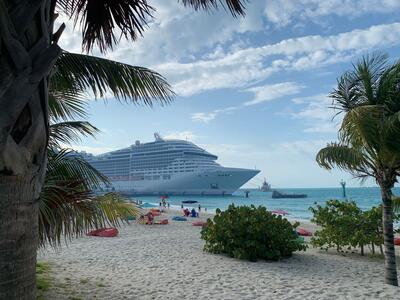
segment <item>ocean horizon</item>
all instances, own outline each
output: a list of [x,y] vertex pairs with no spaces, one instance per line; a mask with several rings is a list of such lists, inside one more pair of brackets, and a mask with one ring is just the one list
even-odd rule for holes
[[[331,199],[346,200],[354,200],[362,210],[367,210],[373,207],[381,204],[380,191],[378,187],[346,187],[346,196],[344,199],[342,188],[337,188],[277,188],[277,190],[284,193],[290,193],[307,194],[307,198],[287,199],[272,199],[272,192],[265,192],[255,189],[240,189],[233,194],[228,196],[192,196],[188,195],[182,196],[169,196],[168,201],[173,209],[181,209],[182,201],[189,200],[194,200],[199,202],[191,205],[186,204],[184,207],[192,208],[193,206],[197,210],[200,203],[202,210],[207,209],[207,212],[214,212],[218,208],[224,211],[230,204],[234,204],[238,206],[245,205],[265,206],[269,210],[275,210],[280,209],[288,212],[287,218],[302,221],[311,221],[312,215],[308,208],[317,204],[324,205],[326,201]],[[129,198],[156,205],[160,202],[160,196],[137,196]],[[392,190],[394,194],[400,194],[400,187],[396,187]],[[250,191],[248,198],[245,198],[245,191]]]

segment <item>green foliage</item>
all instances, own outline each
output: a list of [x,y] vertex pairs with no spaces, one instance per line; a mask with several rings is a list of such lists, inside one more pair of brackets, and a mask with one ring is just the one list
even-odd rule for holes
[[[57,61],[55,68],[56,71],[51,78],[51,88],[54,97],[72,99],[74,107],[82,116],[82,108],[79,104],[79,99],[89,95],[94,95],[95,98],[104,97],[110,92],[116,100],[136,103],[141,103],[151,106],[155,100],[162,104],[168,103],[172,100],[174,93],[165,78],[156,72],[143,67],[133,66],[102,58],[86,55],[63,52]],[[62,107],[58,107],[58,112],[63,113]]]
[[328,200],[325,206],[316,205],[315,207],[310,207],[310,210],[313,214],[312,222],[322,227],[322,230],[317,230],[311,240],[312,245],[323,249],[334,248],[338,251],[342,251],[344,248],[349,249],[357,247],[363,247],[367,245],[377,245],[379,246],[383,244],[382,217],[382,207],[374,207],[367,211],[363,211],[358,207],[354,201],[350,201]]
[[38,292],[38,296],[37,299],[43,298],[42,297],[42,293],[50,289],[51,284],[51,280],[50,279],[49,274],[51,270],[50,265],[47,263],[42,262],[38,262],[36,266],[36,284]]
[[305,250],[306,246],[299,240],[295,230],[298,224],[292,225],[288,220],[267,211],[265,207],[245,206],[236,207],[232,203],[227,210],[221,212],[218,208],[214,218],[207,221],[207,226],[202,229],[201,234],[201,238],[205,240],[204,250],[213,253],[225,253],[232,257],[254,261],[258,259],[273,260],[277,260],[283,257],[290,257],[294,251],[301,250]]
[[396,181],[396,177],[400,174],[400,70],[400,62],[388,64],[387,55],[373,54],[364,57],[354,66],[354,70],[345,73],[338,81],[338,87],[329,95],[333,100],[333,107],[345,114],[339,131],[339,142],[331,143],[319,151],[316,158],[318,164],[322,167],[328,169],[336,167],[349,172],[357,178],[364,180],[368,177],[374,178],[380,186],[391,189]]

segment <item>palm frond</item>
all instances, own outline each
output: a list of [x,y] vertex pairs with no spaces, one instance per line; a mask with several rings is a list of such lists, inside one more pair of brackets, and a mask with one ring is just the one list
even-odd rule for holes
[[226,1],[220,0],[179,0],[186,6],[190,6],[194,8],[196,10],[200,10],[200,9],[208,11],[214,9],[218,9],[219,4],[220,5],[224,7],[226,5],[231,13],[234,17],[240,15],[244,16],[245,14],[245,7],[244,3],[248,1],[249,0],[224,0]]
[[366,174],[370,173],[367,167],[367,163],[364,158],[362,153],[357,149],[349,147],[346,145],[335,143],[331,143],[324,148],[319,151],[316,157],[316,160],[319,165],[324,168],[330,170],[335,167],[343,170],[348,171],[357,176],[356,173]]
[[88,116],[86,111],[87,105],[82,93],[76,91],[55,89],[51,85],[49,93],[49,102],[48,100],[49,108],[49,114],[51,121],[56,122],[62,120],[73,120],[76,118],[85,118]]
[[380,99],[380,103],[385,106],[387,114],[392,114],[400,111],[400,61],[397,61],[392,65],[385,70],[380,78],[379,82],[379,86],[377,90],[377,98]]
[[329,96],[333,102],[333,108],[338,110],[341,112],[347,112],[360,105],[361,104],[358,95],[356,85],[357,87],[357,79],[351,72],[347,72],[341,76],[337,81],[337,87],[331,92]]
[[377,52],[372,54],[363,56],[361,60],[356,64],[354,66],[354,74],[358,77],[359,85],[358,83],[359,98],[365,98],[366,102],[371,105],[378,104],[379,99],[376,96],[376,91],[378,87],[380,78],[382,74],[386,68],[388,57],[386,54],[381,54]]
[[339,134],[339,138],[342,143],[351,145],[354,147],[364,147],[368,152],[379,151],[382,145],[381,140],[381,136],[376,133],[380,131],[381,121],[384,111],[384,107],[379,105],[365,105],[356,107],[347,113],[343,119]]
[[100,187],[103,185],[109,184],[108,178],[98,171],[82,158],[69,149],[63,149],[59,151],[48,150],[48,163],[46,177],[50,180],[64,181],[73,180],[77,180],[82,182],[83,186],[86,190],[92,190]]
[[84,121],[65,121],[67,122],[62,122],[51,124],[50,126],[49,147],[56,147],[60,148],[60,144],[70,144],[74,142],[78,142],[81,140],[81,136],[93,136],[100,131],[88,122]]
[[147,24],[153,17],[154,8],[148,4],[147,0],[88,0],[58,0],[58,7],[66,13],[69,17],[74,19],[75,26],[79,24],[82,34],[83,49],[88,52],[92,50],[94,44],[97,44],[101,52],[105,52],[108,49],[112,49],[114,45],[118,44],[119,40],[123,35],[126,39],[135,40],[141,36]]
[[80,193],[69,181],[67,184],[47,182],[44,187],[39,203],[39,228],[40,246],[44,248],[47,244],[53,247],[60,246],[63,237],[66,243],[73,238],[81,236],[91,230],[106,227],[119,227],[124,223],[128,223],[129,216],[137,216],[139,212],[138,208],[131,203],[126,202],[126,200],[117,194],[107,194],[96,197],[84,191]]
[[151,106],[154,101],[158,101],[162,104],[170,102],[174,95],[172,89],[163,76],[149,69],[141,67],[137,67],[101,58],[85,55],[76,54],[64,52],[59,58],[56,63],[56,71],[53,76],[56,82],[74,82],[78,89],[82,91],[90,90],[96,97],[104,97],[108,91],[112,93],[115,98],[121,101],[131,101],[134,103],[142,103]]
[[393,196],[392,201],[393,212],[398,213],[400,213],[400,197],[394,197]]

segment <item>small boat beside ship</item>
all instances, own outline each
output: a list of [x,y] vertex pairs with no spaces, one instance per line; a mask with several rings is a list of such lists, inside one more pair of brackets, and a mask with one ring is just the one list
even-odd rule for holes
[[260,186],[260,191],[265,192],[270,192],[272,191],[271,186],[272,185],[268,183],[264,177],[264,180],[261,187]]
[[274,190],[272,193],[272,198],[275,199],[284,199],[303,198],[307,198],[307,194],[288,194],[284,193]]

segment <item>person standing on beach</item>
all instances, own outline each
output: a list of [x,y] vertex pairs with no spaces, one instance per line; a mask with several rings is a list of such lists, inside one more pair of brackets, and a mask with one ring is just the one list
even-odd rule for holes
[[201,205],[199,203],[198,207],[199,213],[201,210]]

